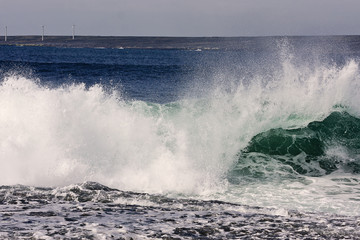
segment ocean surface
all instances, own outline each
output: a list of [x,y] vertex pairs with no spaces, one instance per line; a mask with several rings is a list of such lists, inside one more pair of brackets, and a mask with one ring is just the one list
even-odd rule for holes
[[187,239],[277,239],[342,239],[360,239],[360,37],[283,37],[247,38],[247,45],[237,50],[217,49],[180,50],[174,49],[115,49],[0,46],[0,220],[0,238],[29,238],[42,239],[65,238],[120,239],[172,238]]

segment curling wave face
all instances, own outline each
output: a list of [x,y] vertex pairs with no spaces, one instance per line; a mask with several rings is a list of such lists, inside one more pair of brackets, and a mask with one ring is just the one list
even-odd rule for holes
[[[212,87],[199,98],[185,97],[177,102],[162,104],[133,100],[125,100],[120,92],[107,90],[99,84],[87,87],[83,84],[73,84],[56,87],[47,87],[38,80],[16,75],[5,76],[0,86],[0,148],[2,172],[0,182],[7,185],[20,184],[39,186],[60,186],[87,181],[95,181],[118,189],[177,195],[183,194],[207,198],[215,198],[253,205],[280,206],[350,213],[355,209],[345,208],[349,201],[359,201],[360,197],[354,187],[345,197],[344,192],[349,191],[349,185],[342,185],[343,181],[359,186],[359,110],[360,90],[359,63],[352,59],[342,66],[322,66],[311,68],[299,66],[286,59],[282,63],[280,68],[271,75],[258,75],[246,80],[230,79],[225,76],[214,76]],[[326,200],[331,194],[336,195],[332,200],[334,207],[315,205],[311,203],[314,199]],[[335,188],[340,189],[338,194],[332,194]],[[225,78],[227,85],[222,84]]]
[[[285,164],[291,165],[291,170],[299,174],[314,176],[320,176],[325,174],[329,174],[339,169],[355,174],[360,173],[360,164],[358,157],[360,146],[360,119],[352,116],[345,112],[333,112],[322,121],[316,121],[309,123],[305,128],[289,129],[285,129],[279,128],[260,133],[253,138],[250,143],[240,156],[240,160],[239,167],[242,167],[241,161],[256,153],[264,157],[274,158]],[[337,157],[328,152],[335,147],[342,148],[350,155],[347,159]]]

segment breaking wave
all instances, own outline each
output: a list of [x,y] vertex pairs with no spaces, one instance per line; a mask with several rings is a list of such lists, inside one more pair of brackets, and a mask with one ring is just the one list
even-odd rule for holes
[[45,86],[40,80],[16,74],[4,76],[0,86],[0,163],[2,167],[0,183],[6,185],[21,184],[39,186],[60,186],[87,181],[95,181],[117,189],[156,193],[210,195],[224,192],[247,181],[284,177],[290,179],[325,176],[340,172],[356,175],[360,172],[359,152],[360,110],[359,104],[360,92],[359,62],[350,60],[342,66],[329,66],[309,67],[292,64],[291,60],[284,60],[280,68],[271,75],[254,75],[250,80],[226,79],[226,86],[221,84],[226,76],[215,76],[214,84],[199,98],[185,97],[180,101],[164,104],[153,103],[135,100],[126,100],[119,91],[112,91],[101,85],[86,86],[82,84],[71,84],[54,87]]

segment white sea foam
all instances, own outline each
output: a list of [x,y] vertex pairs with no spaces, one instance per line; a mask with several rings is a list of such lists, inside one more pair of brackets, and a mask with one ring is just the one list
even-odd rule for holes
[[[2,168],[0,184],[20,184],[42,186],[60,186],[90,180],[121,189],[161,193],[172,193],[209,195],[229,190],[226,175],[237,160],[237,154],[249,141],[254,135],[272,128],[280,127],[287,128],[304,126],[311,121],[324,119],[337,106],[345,106],[349,113],[360,116],[359,65],[356,61],[350,61],[342,67],[330,66],[320,66],[316,68],[299,67],[291,63],[291,59],[286,59],[275,78],[267,79],[263,76],[257,76],[250,80],[251,84],[242,84],[222,76],[217,76],[214,84],[201,99],[185,99],[176,103],[166,104],[152,104],[139,101],[126,101],[116,92],[110,93],[97,84],[87,89],[83,83],[51,88],[44,86],[37,80],[15,75],[5,77],[0,86],[0,161]],[[219,82],[224,81],[236,82],[230,92],[224,89]],[[289,199],[294,205],[300,199]],[[288,189],[285,193],[291,195],[293,190]]]

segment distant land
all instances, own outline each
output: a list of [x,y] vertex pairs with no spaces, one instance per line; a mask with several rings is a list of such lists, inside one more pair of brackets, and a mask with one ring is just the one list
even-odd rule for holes
[[[248,49],[252,47],[256,48],[263,47],[269,47],[269,43],[275,43],[280,39],[285,38],[292,42],[310,41],[321,46],[327,43],[344,45],[344,44],[358,47],[360,44],[360,36],[305,36],[283,37],[147,37],[117,36],[76,36],[74,40],[71,36],[45,36],[43,41],[40,35],[32,35],[30,36],[8,36],[6,42],[3,35],[0,39],[0,45],[35,46],[57,47],[72,48],[117,48],[158,49],[188,49],[192,50],[203,49],[227,49],[231,50],[238,49]],[[275,41],[269,41],[269,39],[273,39]]]
[[124,37],[112,36],[77,36],[73,40],[71,36],[45,36],[43,41],[41,40],[41,36],[8,36],[6,43],[4,39],[0,39],[0,45],[38,46],[80,48],[78,47],[87,48],[127,48],[150,49],[221,49],[232,49],[237,48],[249,41],[249,38],[235,37],[136,37],[128,36]]

